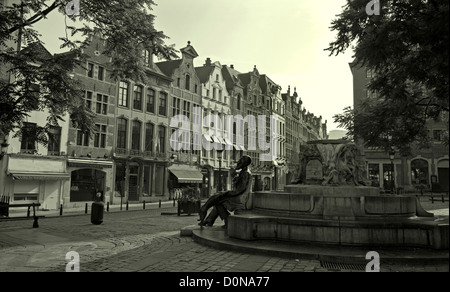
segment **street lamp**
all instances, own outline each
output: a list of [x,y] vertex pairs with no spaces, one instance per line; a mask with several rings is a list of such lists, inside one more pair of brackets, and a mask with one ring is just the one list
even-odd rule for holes
[[394,194],[394,168],[395,150],[393,146],[392,146],[390,151],[389,152],[389,156],[391,163],[391,194]]
[[217,156],[219,160],[219,177],[218,190],[219,192],[222,191],[222,176],[221,172],[222,164],[222,154],[224,150],[225,149],[220,149],[222,150],[217,150]]

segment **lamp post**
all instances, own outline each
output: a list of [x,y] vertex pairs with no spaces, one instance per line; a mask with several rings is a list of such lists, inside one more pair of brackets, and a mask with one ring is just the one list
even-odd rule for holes
[[392,146],[390,151],[389,152],[389,156],[391,163],[391,194],[394,194],[394,168],[395,150],[393,146]]
[[222,176],[221,172],[222,164],[222,154],[224,150],[222,148],[221,150],[217,150],[217,156],[219,160],[219,177],[218,190],[219,192],[222,191]]

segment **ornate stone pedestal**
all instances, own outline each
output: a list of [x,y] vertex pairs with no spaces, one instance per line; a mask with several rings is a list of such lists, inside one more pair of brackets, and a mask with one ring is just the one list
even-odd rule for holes
[[[363,180],[359,176],[359,170],[356,164],[348,165],[338,160],[349,154],[340,152],[333,153],[333,149],[355,149],[346,145],[331,143],[317,147],[321,149],[328,149],[322,158],[327,157],[328,164],[323,167],[333,171],[337,175],[332,179],[324,179],[322,184],[310,185],[287,185],[284,192],[253,192],[253,210],[234,214],[228,218],[228,236],[244,240],[275,239],[286,241],[344,245],[380,246],[425,247],[440,249],[448,249],[449,235],[448,217],[444,218],[437,218],[424,210],[415,196],[380,195],[378,188],[359,185]],[[356,161],[358,157],[352,156],[347,159]],[[325,175],[331,171],[324,170]]]

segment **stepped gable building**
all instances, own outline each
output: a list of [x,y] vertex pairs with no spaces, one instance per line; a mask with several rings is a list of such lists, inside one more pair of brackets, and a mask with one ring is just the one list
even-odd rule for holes
[[101,192],[106,202],[112,202],[114,195],[113,166],[112,155],[114,146],[115,132],[116,127],[115,122],[117,89],[115,80],[110,78],[109,57],[102,55],[103,47],[103,41],[99,35],[91,35],[88,46],[81,50],[88,58],[87,62],[81,66],[75,67],[73,71],[74,78],[82,85],[84,100],[84,106],[95,114],[95,131],[92,136],[76,128],[71,124],[68,132],[67,167],[70,174],[70,190],[65,194],[63,207],[78,207],[94,200],[97,192]]
[[[169,143],[170,165],[168,169],[168,185],[171,190],[181,188],[185,186],[202,184],[202,186],[209,184],[208,178],[203,176],[201,172],[202,138],[202,91],[201,82],[195,68],[194,61],[199,55],[189,41],[188,45],[180,50],[182,55],[181,59],[174,60],[156,63],[157,67],[166,75],[173,79],[170,85],[171,95],[169,102]],[[174,121],[176,116],[178,121],[180,115],[184,116],[188,125],[188,129],[176,131],[179,123]],[[206,196],[204,189],[203,196]]]
[[222,66],[219,61],[212,62],[210,58],[207,58],[203,66],[195,68],[200,79],[202,91],[203,123],[203,138],[207,141],[212,141],[210,149],[203,148],[202,153],[202,167],[209,170],[209,180],[212,187],[212,191],[221,191],[231,188],[231,181],[229,173],[231,168],[234,147],[232,141],[233,127],[230,121],[232,120],[225,118],[232,115],[230,103],[230,98],[226,86],[226,82],[222,72]]

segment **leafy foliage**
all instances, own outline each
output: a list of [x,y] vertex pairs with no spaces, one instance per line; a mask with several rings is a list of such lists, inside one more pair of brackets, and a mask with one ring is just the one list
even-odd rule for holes
[[[66,25],[66,30],[71,32],[61,39],[61,48],[67,48],[68,53],[55,55],[51,55],[41,46],[40,34],[32,28],[33,24],[44,19],[53,10],[64,14],[68,1],[60,0],[24,0],[19,3],[5,8],[0,5],[0,65],[0,134],[6,135],[22,127],[23,122],[31,111],[47,109],[50,114],[45,127],[41,127],[38,131],[44,133],[52,126],[56,126],[68,112],[74,125],[85,132],[92,132],[95,115],[83,106],[81,84],[72,78],[71,73],[76,66],[83,66],[86,57],[81,49],[89,44],[90,35],[97,33],[105,39],[105,49],[103,53],[111,58],[111,77],[115,79],[132,79],[138,82],[147,82],[146,68],[141,60],[143,48],[162,58],[169,59],[177,56],[173,46],[167,46],[163,41],[169,37],[154,28],[154,16],[149,13],[154,2],[150,0],[83,0],[81,4],[80,15],[65,16],[80,24],[75,27]],[[39,135],[38,142],[44,145],[47,143],[45,135]],[[27,48],[19,51],[21,44],[30,44]]]
[[349,119],[352,115],[355,123],[347,130],[363,139],[366,145],[386,148],[393,144],[405,152],[409,152],[409,145],[418,140],[426,139],[426,120],[431,119],[441,119],[447,115],[449,110],[449,27],[449,2],[436,0],[413,0],[405,1],[391,0],[381,1],[381,15],[367,15],[366,10],[367,0],[348,0],[342,11],[331,24],[331,30],[337,32],[337,36],[327,49],[331,55],[337,55],[352,47],[357,64],[373,71],[374,75],[368,87],[370,91],[377,92],[378,98],[364,101],[359,108],[350,113],[334,116],[344,126],[350,126]]

